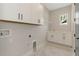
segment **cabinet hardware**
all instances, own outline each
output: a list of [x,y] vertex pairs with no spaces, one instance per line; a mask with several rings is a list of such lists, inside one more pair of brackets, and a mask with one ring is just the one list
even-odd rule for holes
[[21,20],[23,20],[23,14],[21,14]]
[[76,37],[76,34],[74,34],[74,37]]
[[76,49],[74,49],[74,52],[76,52]]
[[74,21],[76,21],[76,18],[74,18]]
[[36,51],[36,41],[33,41],[33,50]]
[[75,38],[78,40],[79,40],[79,38]]
[[3,33],[1,31],[0,36],[3,36]]
[[40,19],[38,19],[38,23],[40,23]]
[[73,4],[76,5],[76,3]]
[[20,19],[20,13],[18,13],[18,19]]

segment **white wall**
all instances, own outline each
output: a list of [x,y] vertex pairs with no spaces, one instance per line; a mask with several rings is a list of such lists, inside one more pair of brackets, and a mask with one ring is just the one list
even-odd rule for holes
[[[70,33],[70,29],[71,27],[70,26],[71,22],[70,24],[71,18],[70,20],[71,14],[71,6],[66,6],[68,7],[61,8],[51,12],[51,16],[50,25],[50,29],[48,30],[59,31],[69,31]],[[65,13],[68,13],[68,25],[61,25],[59,20],[59,16]]]
[[[33,40],[36,40],[37,41],[37,45],[38,49],[44,45],[45,43],[45,39],[46,33],[48,29],[48,24],[49,14],[48,16],[49,13],[47,9],[45,7],[44,12],[44,25],[38,26],[34,25],[22,24],[16,23],[2,22],[0,20],[0,29],[10,29],[11,31],[11,36],[7,38],[6,38],[1,39],[0,37],[0,55],[23,55],[30,52],[32,49],[32,44]],[[32,36],[30,39],[28,36],[30,33]]]
[[[51,15],[50,16],[51,19],[49,20],[49,33],[53,33],[51,34],[52,35],[52,34],[56,34],[56,35],[53,35],[53,37],[52,36],[50,36],[52,38],[50,40],[56,43],[65,44],[65,45],[73,46],[73,39],[72,39],[73,34],[72,34],[72,24],[73,24],[72,21],[73,19],[72,19],[72,5],[67,6],[53,11],[51,11]],[[62,25],[60,24],[59,17],[60,15],[62,15],[66,13],[68,14],[68,22],[67,25]],[[55,36],[55,39],[53,38]],[[57,34],[57,33],[59,33]],[[60,39],[60,38],[62,38]],[[59,34],[59,35],[58,35]]]
[[76,4],[75,8],[76,6],[76,18],[75,27],[75,31],[78,36],[79,36],[79,30],[78,32],[79,28],[79,4]]
[[[76,4],[75,8],[76,6],[76,12],[75,10],[76,14],[76,19],[75,26],[75,30],[76,38],[79,38],[79,4]],[[75,39],[75,41],[76,53],[74,54],[79,55],[79,40],[77,39]]]

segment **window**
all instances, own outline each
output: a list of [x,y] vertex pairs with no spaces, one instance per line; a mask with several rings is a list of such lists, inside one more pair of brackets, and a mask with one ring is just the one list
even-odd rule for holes
[[67,25],[68,15],[68,13],[66,13],[59,16],[60,25]]

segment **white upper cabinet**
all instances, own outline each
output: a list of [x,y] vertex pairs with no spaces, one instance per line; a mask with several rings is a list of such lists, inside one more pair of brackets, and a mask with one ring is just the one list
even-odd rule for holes
[[5,20],[15,20],[19,19],[20,15],[19,16],[19,11],[18,4],[13,3],[15,4],[7,3],[4,3],[0,4],[0,19]]
[[32,3],[31,6],[32,13],[32,17],[36,23],[40,23],[38,24],[42,23],[43,17],[43,6],[40,4],[36,3]]
[[25,3],[18,5],[20,6],[21,16],[21,20],[25,22],[37,24],[41,24],[41,20],[43,20],[43,6],[41,4],[37,3],[30,3],[24,4]]
[[20,5],[19,3],[20,11],[21,16],[20,14],[21,17],[21,20],[25,22],[32,23],[33,23],[32,20],[32,16],[31,11],[32,13],[31,7],[31,3],[21,3]]
[[42,21],[40,20],[43,20],[43,6],[41,4],[37,3],[4,3],[0,4],[0,20],[5,20],[19,22],[27,23],[34,24],[42,24]]

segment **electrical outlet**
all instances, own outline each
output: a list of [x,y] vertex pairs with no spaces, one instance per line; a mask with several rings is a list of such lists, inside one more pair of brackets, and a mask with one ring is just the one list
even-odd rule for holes
[[9,37],[10,35],[10,30],[6,29],[0,29],[0,38]]

